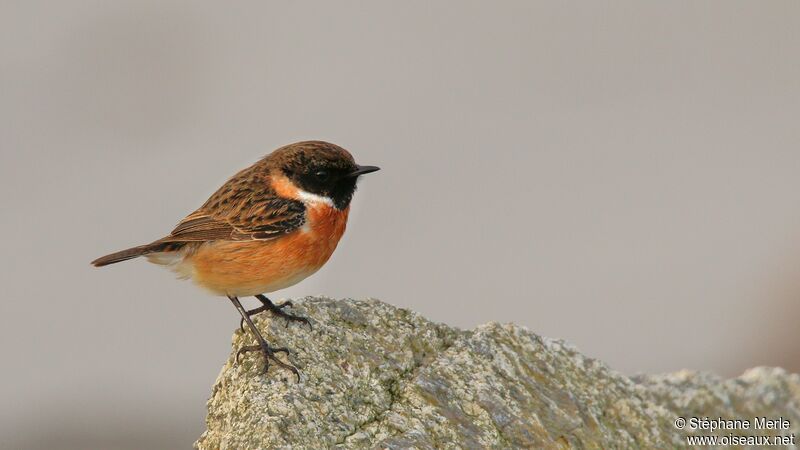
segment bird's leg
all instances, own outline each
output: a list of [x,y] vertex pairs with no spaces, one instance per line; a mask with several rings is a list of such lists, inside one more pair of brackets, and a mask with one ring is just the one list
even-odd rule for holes
[[286,347],[276,348],[270,347],[250,318],[248,311],[244,309],[237,297],[230,296],[228,297],[236,308],[244,320],[248,325],[257,342],[257,345],[241,347],[237,352],[235,358],[238,364],[240,355],[252,351],[260,351],[264,359],[264,366],[263,373],[267,372],[271,360],[280,367],[287,369],[294,373],[299,383],[300,377],[298,369],[290,364],[284,363],[275,356],[277,353],[284,352],[288,357],[289,351]]
[[[262,294],[254,296],[262,303],[262,306],[246,311],[247,315],[251,317],[257,314],[268,310],[277,316],[282,317],[287,320],[287,326],[290,321],[297,321],[308,325],[313,331],[313,327],[308,319],[305,317],[295,315],[284,312],[283,308],[293,305],[291,301],[286,301],[278,305],[274,304],[272,301]],[[244,330],[244,319],[240,319],[240,329]]]

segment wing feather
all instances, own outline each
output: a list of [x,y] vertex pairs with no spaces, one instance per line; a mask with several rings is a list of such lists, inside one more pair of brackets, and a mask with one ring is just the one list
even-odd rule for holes
[[[301,201],[280,197],[271,189],[264,189],[263,186],[268,186],[268,179],[256,179],[243,172],[227,183],[218,191],[199,209],[182,220],[169,235],[161,240],[165,242],[190,242],[219,240],[238,241],[273,239],[292,232],[302,227],[305,222],[305,206]],[[254,183],[260,184],[256,190]]]

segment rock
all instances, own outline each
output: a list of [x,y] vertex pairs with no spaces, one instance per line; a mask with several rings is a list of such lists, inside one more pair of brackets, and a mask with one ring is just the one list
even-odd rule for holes
[[[233,339],[233,351],[217,380],[208,404],[207,428],[195,445],[198,449],[337,448],[654,448],[687,447],[686,435],[787,436],[797,433],[800,422],[800,377],[778,369],[756,368],[733,380],[685,371],[667,375],[629,378],[584,355],[566,342],[541,337],[518,325],[490,323],[467,332],[429,321],[415,313],[374,300],[361,301],[308,298],[294,301],[292,312],[311,318],[313,329],[261,313],[254,320],[271,344],[295,350],[289,360],[302,371],[299,383],[291,373],[273,366],[266,376],[261,374],[262,361],[259,355],[247,354],[238,365],[233,362],[236,349],[254,342],[250,335],[237,331]],[[677,418],[746,419],[752,423],[750,430],[702,430],[676,429]],[[789,420],[789,430],[752,430],[754,416]]]

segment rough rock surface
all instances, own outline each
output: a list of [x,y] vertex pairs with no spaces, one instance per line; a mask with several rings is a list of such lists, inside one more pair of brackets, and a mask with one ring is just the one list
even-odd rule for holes
[[[267,375],[261,375],[261,357],[248,353],[237,366],[232,357],[238,347],[254,343],[251,335],[237,331],[233,339],[233,353],[220,373],[208,404],[207,429],[195,445],[200,449],[317,448],[663,448],[686,447],[686,434],[728,436],[797,435],[800,422],[800,377],[779,369],[755,368],[735,379],[726,380],[707,374],[684,371],[669,375],[628,378],[585,356],[566,342],[541,337],[520,326],[490,323],[466,332],[429,321],[415,313],[374,300],[361,301],[309,298],[294,301],[293,313],[310,317],[314,330],[297,323],[288,324],[263,312],[254,320],[271,343],[295,350],[289,360],[302,371],[299,383],[290,372],[272,367]],[[789,430],[677,430],[674,424],[678,417],[749,419],[762,416],[787,419],[791,425]]]

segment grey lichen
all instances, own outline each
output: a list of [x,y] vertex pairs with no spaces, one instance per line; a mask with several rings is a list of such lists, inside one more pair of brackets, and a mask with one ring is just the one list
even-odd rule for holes
[[[800,377],[775,369],[754,369],[734,380],[722,380],[711,375],[685,372],[669,375],[628,378],[585,356],[565,342],[540,337],[520,326],[490,323],[466,332],[428,321],[417,314],[374,300],[361,301],[308,298],[294,301],[293,312],[311,318],[314,330],[262,314],[255,321],[271,343],[295,350],[289,360],[302,371],[300,383],[289,372],[273,369],[266,375],[260,375],[261,359],[252,353],[236,365],[232,354],[222,369],[208,403],[207,429],[195,445],[198,449],[319,448],[598,448],[661,448],[686,446],[686,433],[673,425],[677,417],[750,418],[755,416],[782,417],[790,421],[791,430],[763,430],[756,434],[795,434],[800,423]],[[233,349],[252,343],[252,337],[239,331],[234,335]]]

